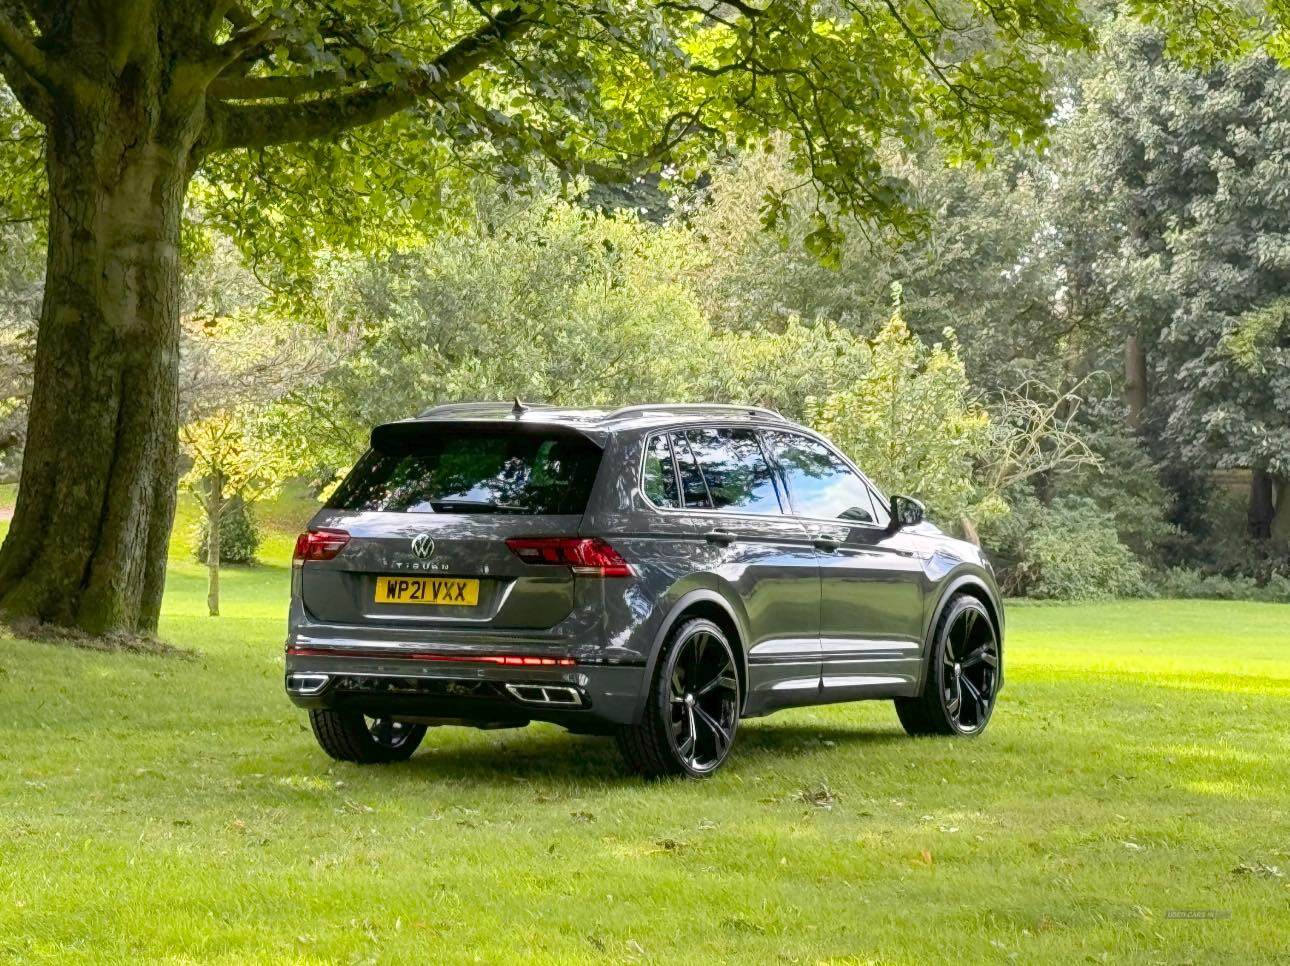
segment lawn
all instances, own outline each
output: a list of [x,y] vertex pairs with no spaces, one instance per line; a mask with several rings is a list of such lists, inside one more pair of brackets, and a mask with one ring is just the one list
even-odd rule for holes
[[411,763],[378,769],[332,763],[315,746],[303,716],[281,694],[280,670],[291,511],[275,515],[266,565],[226,573],[224,617],[205,617],[203,574],[178,535],[161,632],[196,655],[190,659],[100,653],[44,643],[0,640],[0,961],[444,962],[476,961],[1009,962],[1286,962],[1290,931],[1290,609],[1281,605],[1158,601],[1010,608],[1009,679],[989,732],[978,741],[908,740],[887,703],[790,712],[745,724],[732,763],[710,782],[642,784],[620,769],[612,744],[543,726],[508,732],[433,731]]

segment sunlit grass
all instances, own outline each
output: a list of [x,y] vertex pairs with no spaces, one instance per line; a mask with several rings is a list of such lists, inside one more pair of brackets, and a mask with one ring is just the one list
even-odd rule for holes
[[[611,744],[544,726],[502,733],[439,729],[408,765],[367,769],[330,762],[280,691],[289,537],[309,508],[299,500],[266,546],[267,563],[224,573],[225,617],[206,618],[204,569],[177,548],[161,635],[196,654],[190,659],[105,654],[31,642],[0,640],[0,961],[453,962],[651,960],[854,962],[1274,962],[1290,933],[1290,710],[1290,608],[1280,605],[1165,601],[1010,607],[1009,680],[990,732],[978,741],[908,740],[887,703],[804,710],[746,723],[732,764],[709,783],[642,784],[622,771]],[[1170,910],[1216,910],[1228,919],[1170,919]]]

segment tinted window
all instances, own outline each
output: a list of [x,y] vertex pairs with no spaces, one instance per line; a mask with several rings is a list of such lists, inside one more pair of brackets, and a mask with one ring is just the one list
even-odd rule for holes
[[784,472],[795,512],[802,516],[829,519],[840,519],[873,524],[875,519],[868,487],[836,454],[814,439],[789,433],[767,432],[764,436],[772,455]]
[[642,487],[647,498],[658,507],[675,508],[680,506],[678,490],[670,446],[665,436],[655,436],[650,439],[645,456],[642,480]]
[[710,509],[712,505],[709,493],[686,438],[685,434],[673,434],[670,438],[680,474],[685,507],[692,509]]
[[580,434],[518,432],[486,428],[430,430],[423,426],[405,425],[378,429],[371,448],[336,491],[327,506],[344,510],[433,513],[581,514],[585,508],[601,457],[601,450]]
[[781,510],[772,474],[752,431],[729,429],[703,429],[685,433],[704,476],[714,509],[763,514],[779,514]]

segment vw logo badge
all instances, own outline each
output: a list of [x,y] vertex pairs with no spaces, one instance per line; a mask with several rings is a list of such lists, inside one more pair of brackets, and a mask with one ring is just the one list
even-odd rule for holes
[[432,556],[434,552],[434,541],[430,534],[426,533],[419,533],[412,541],[411,547],[415,555],[422,559],[426,559]]

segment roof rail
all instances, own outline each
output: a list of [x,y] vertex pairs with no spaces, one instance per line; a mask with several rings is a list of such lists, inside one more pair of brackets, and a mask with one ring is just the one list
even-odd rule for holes
[[[463,412],[489,412],[502,411],[514,414],[514,404],[500,401],[466,401],[442,403],[429,407],[418,414],[418,418],[423,418],[440,411]],[[547,405],[535,403],[521,403],[523,410],[536,410],[553,408]]]
[[630,405],[613,410],[604,417],[608,420],[635,413],[658,411],[669,413],[693,413],[700,414],[714,412],[740,413],[746,415],[785,420],[781,414],[769,408],[747,405],[708,403],[682,404],[655,403]]

